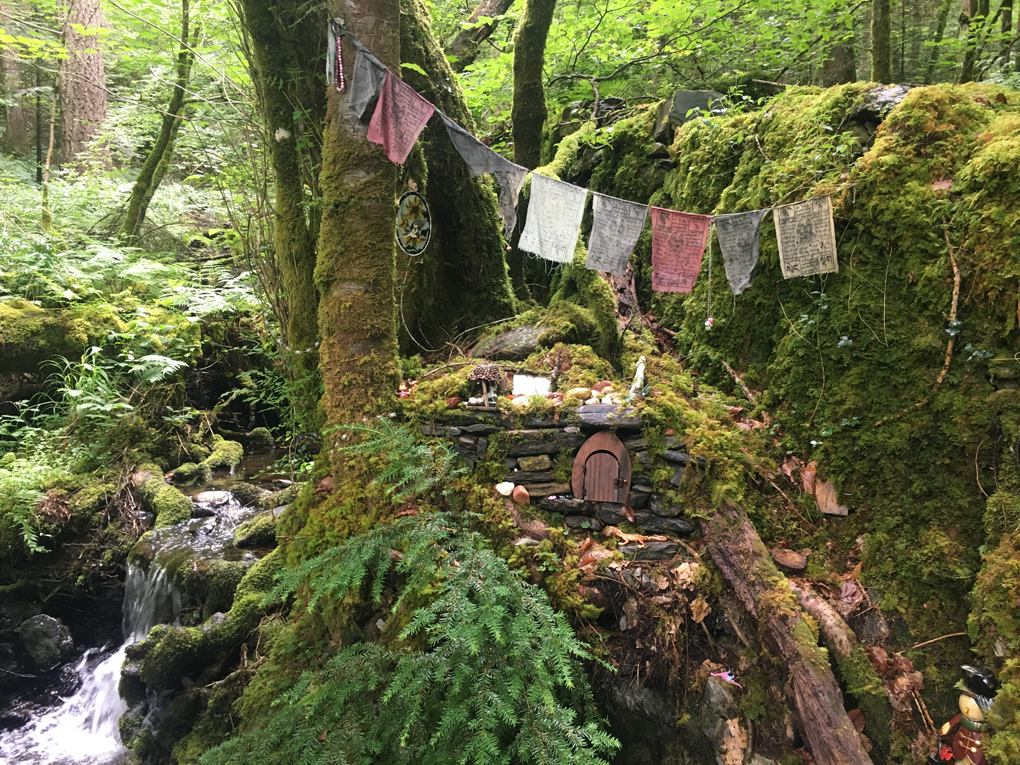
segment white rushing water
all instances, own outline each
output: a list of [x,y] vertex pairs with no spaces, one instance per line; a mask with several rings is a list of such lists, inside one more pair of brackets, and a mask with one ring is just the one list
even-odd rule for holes
[[83,681],[79,690],[57,707],[37,717],[22,728],[0,735],[0,763],[8,765],[114,765],[120,762],[127,753],[121,742],[117,722],[127,707],[118,694],[118,684],[127,646],[143,639],[154,625],[170,621],[180,611],[181,599],[171,586],[163,569],[153,564],[148,573],[131,565],[126,580],[123,612],[124,644],[108,655],[90,650],[82,657],[74,671]]

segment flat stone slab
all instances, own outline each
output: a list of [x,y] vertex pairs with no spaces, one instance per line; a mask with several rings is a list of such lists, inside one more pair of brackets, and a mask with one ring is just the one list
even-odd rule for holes
[[662,541],[648,541],[642,545],[635,542],[628,543],[621,545],[617,548],[620,552],[636,561],[654,561],[669,560],[675,557],[679,552],[680,546],[678,542]]
[[519,485],[529,486],[535,484],[552,483],[556,482],[556,478],[551,471],[527,471],[519,470],[506,473],[504,480]]
[[539,506],[543,511],[560,513],[566,515],[577,515],[581,514],[586,515],[585,508],[586,503],[583,500],[562,498],[551,499],[547,497],[540,502]]
[[561,429],[541,429],[539,430],[524,430],[506,431],[505,436],[508,446],[507,456],[516,457],[543,454],[556,454],[562,451],[575,449],[581,446],[585,439],[584,435],[580,433],[568,433]]
[[625,407],[612,404],[592,404],[578,407],[578,414],[582,427],[601,429],[615,428],[626,429],[640,429],[642,425],[642,420],[633,407]]
[[524,360],[537,349],[539,339],[545,330],[537,325],[527,325],[502,332],[482,341],[473,348],[472,353],[473,358],[484,358],[496,360]]

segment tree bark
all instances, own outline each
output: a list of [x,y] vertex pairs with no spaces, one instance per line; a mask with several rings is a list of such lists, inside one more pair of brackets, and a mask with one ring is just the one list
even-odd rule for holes
[[529,169],[537,168],[541,162],[541,143],[542,131],[547,115],[543,82],[544,55],[547,37],[554,13],[556,0],[527,0],[524,16],[515,36],[513,70],[513,93],[511,113],[515,158],[516,163]]
[[483,0],[472,13],[466,23],[467,27],[460,30],[446,48],[446,53],[455,59],[449,63],[453,70],[459,73],[472,63],[477,56],[481,43],[491,36],[498,26],[498,21],[494,20],[475,26],[482,17],[494,18],[504,15],[513,4],[514,0]]
[[852,36],[835,45],[830,49],[822,67],[822,86],[827,87],[852,82],[856,79],[856,66]]
[[285,293],[285,332],[291,368],[299,371],[302,406],[298,407],[311,419],[316,408],[318,357],[318,299],[314,282],[319,210],[307,202],[319,192],[314,170],[321,161],[321,126],[325,111],[326,97],[318,65],[320,58],[310,53],[322,44],[327,21],[326,12],[308,13],[293,0],[268,5],[262,0],[241,0],[243,23],[252,45],[257,90],[275,179],[274,264],[279,270]]
[[870,765],[871,761],[863,749],[858,735],[844,708],[842,696],[827,660],[818,647],[816,639],[784,576],[780,574],[745,513],[733,505],[723,504],[710,519],[701,523],[708,551],[720,573],[743,607],[757,624],[765,642],[785,663],[789,676],[788,693],[800,734],[817,765]]
[[[394,233],[397,168],[385,156],[381,147],[367,141],[367,125],[356,118],[347,107],[347,97],[330,90],[320,186],[323,212],[314,279],[319,292],[319,325],[322,338],[319,363],[324,385],[323,409],[331,426],[359,422],[363,417],[388,411],[396,395],[398,373],[394,292],[395,254]],[[399,0],[344,0],[342,13],[348,27],[382,63],[399,73],[400,51]],[[334,451],[332,458],[334,473],[338,478],[345,474],[344,456]],[[352,72],[353,46],[344,46],[346,70]]]
[[974,81],[977,58],[980,52],[983,33],[989,10],[989,0],[965,0],[966,11],[961,15],[961,34],[965,37],[966,47],[958,81],[961,84]]
[[924,84],[931,84],[938,64],[941,45],[943,40],[948,21],[949,13],[955,0],[944,0],[939,10],[935,33],[926,72],[923,80]]
[[[415,259],[414,278],[403,300],[402,320],[417,340],[434,347],[464,329],[513,315],[516,305],[504,257],[505,249],[496,198],[489,180],[471,178],[470,170],[453,145],[440,118],[433,118],[424,130],[422,147],[428,175],[423,188],[433,219],[433,241],[424,259]],[[458,82],[432,32],[429,11],[421,0],[401,0],[401,48],[403,61],[421,66],[427,76],[405,69],[405,78],[411,86],[458,124],[473,132],[473,120]]]
[[61,153],[64,164],[71,163],[80,155],[106,118],[107,102],[104,63],[99,47],[99,34],[93,31],[106,26],[100,0],[69,0],[63,31],[63,40],[68,56],[60,64]]
[[1008,72],[1010,67],[1010,60],[1013,29],[1013,0],[1002,0],[1000,11],[1000,33],[1002,40],[1001,45],[1000,64],[1004,72]]
[[146,160],[132,189],[125,215],[118,234],[129,241],[137,239],[149,204],[166,170],[160,173],[160,166],[164,161],[168,162],[174,148],[174,143],[179,127],[177,123],[183,119],[185,108],[185,93],[190,77],[193,55],[189,48],[189,0],[182,0],[182,23],[180,43],[176,67],[176,79],[170,102],[162,118],[161,129],[156,141]]
[[873,0],[871,30],[872,62],[871,79],[876,82],[887,83],[893,82],[892,69],[891,25],[890,0]]

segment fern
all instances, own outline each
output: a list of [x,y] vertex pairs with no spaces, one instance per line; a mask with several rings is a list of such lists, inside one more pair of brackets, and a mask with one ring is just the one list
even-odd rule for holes
[[385,466],[373,482],[386,488],[387,493],[397,501],[403,501],[411,497],[420,497],[428,495],[438,487],[442,487],[441,495],[449,499],[453,498],[453,480],[466,472],[466,468],[456,466],[457,454],[445,444],[429,446],[417,442],[411,430],[387,417],[378,417],[372,424],[347,426],[341,438],[346,441],[352,436],[356,436],[349,445],[341,447],[341,451],[358,456],[384,456]]
[[[419,765],[542,763],[561,765],[602,765],[619,743],[603,730],[592,711],[581,661],[591,657],[541,590],[518,579],[504,560],[486,548],[480,534],[455,530],[448,514],[405,518],[341,545],[282,574],[265,601],[270,604],[310,586],[309,612],[361,589],[370,580],[369,592],[376,603],[382,600],[384,583],[395,573],[403,583],[392,609],[395,614],[418,604],[394,646],[357,643],[342,650],[320,670],[307,672],[279,699],[265,724],[204,754],[202,764],[279,762],[316,763],[414,763]],[[377,432],[391,433],[386,425]]]

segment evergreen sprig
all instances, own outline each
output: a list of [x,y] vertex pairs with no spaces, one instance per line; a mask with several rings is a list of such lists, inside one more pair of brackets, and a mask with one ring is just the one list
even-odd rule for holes
[[543,764],[602,765],[619,743],[603,730],[592,709],[581,662],[590,655],[540,589],[519,579],[503,559],[486,548],[480,534],[452,529],[448,514],[404,518],[330,550],[283,575],[266,599],[271,603],[307,585],[312,591],[307,610],[360,589],[370,577],[372,598],[381,602],[384,584],[394,572],[402,583],[393,610],[419,602],[394,646],[360,643],[347,647],[317,671],[309,671],[277,702],[271,720],[203,755],[202,763],[413,763],[422,765]]

